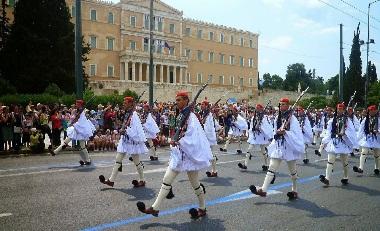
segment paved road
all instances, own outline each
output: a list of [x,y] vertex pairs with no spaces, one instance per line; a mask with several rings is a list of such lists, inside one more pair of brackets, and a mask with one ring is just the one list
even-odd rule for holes
[[369,157],[366,163],[366,171],[361,177],[351,171],[352,165],[358,163],[358,157],[350,158],[350,185],[341,186],[342,166],[339,160],[336,164],[331,186],[325,189],[317,178],[321,174],[325,174],[326,156],[318,157],[313,155],[314,149],[308,149],[311,163],[307,166],[300,162],[298,166],[299,178],[299,199],[295,201],[288,201],[286,194],[290,189],[290,181],[286,164],[282,163],[280,170],[267,198],[260,198],[251,194],[247,189],[250,184],[261,185],[265,176],[261,169],[261,157],[257,156],[253,157],[246,172],[238,169],[237,164],[244,156],[235,154],[233,144],[228,153],[219,153],[219,177],[209,179],[203,173],[200,180],[205,184],[207,192],[208,214],[206,218],[194,221],[189,218],[188,210],[198,202],[185,173],[178,176],[174,184],[175,199],[164,201],[158,218],[140,213],[136,208],[136,202],[141,200],[150,206],[158,192],[167,165],[168,153],[167,149],[159,148],[160,162],[145,161],[145,169],[147,188],[133,189],[131,182],[137,176],[134,166],[125,158],[123,172],[119,175],[113,189],[99,183],[98,177],[101,173],[108,177],[112,169],[115,153],[91,153],[94,165],[87,167],[79,167],[78,161],[79,155],[75,153],[66,153],[53,157],[47,155],[20,157],[0,157],[0,224],[1,230],[182,230],[307,230],[379,230],[380,224],[379,214],[380,202],[380,177],[373,176],[373,156]]

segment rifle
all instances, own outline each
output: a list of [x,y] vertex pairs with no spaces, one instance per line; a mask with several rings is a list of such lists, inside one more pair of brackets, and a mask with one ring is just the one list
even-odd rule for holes
[[146,91],[144,90],[138,97],[136,100],[136,104],[137,103],[139,102],[141,98],[144,94]]
[[[250,129],[254,132],[255,131],[260,131],[261,124],[264,117],[265,112],[269,107],[271,104],[271,100],[269,100],[266,105],[264,109],[262,114],[259,119],[260,119],[258,123],[255,124],[255,127],[253,123],[252,125],[252,129]],[[257,111],[255,110],[254,118],[257,116]],[[253,119],[254,122],[255,119],[254,119]]]
[[195,96],[192,102],[181,111],[178,118],[178,123],[176,127],[176,131],[174,136],[173,137],[173,142],[174,144],[179,141],[180,138],[182,138],[187,126],[185,126],[190,114],[193,110],[196,103],[196,101],[202,91],[207,87],[209,82],[211,78],[209,78],[209,79],[199,90]]
[[[288,112],[288,116],[284,122],[282,124],[280,128],[280,130],[285,130],[289,126],[291,118],[293,114],[294,109],[296,105],[307,91],[309,88],[308,86],[298,97],[294,104],[289,108]],[[281,112],[280,108],[279,109]]]
[[348,115],[348,106],[349,108],[356,94],[356,92],[355,90],[352,96],[351,96],[346,108],[345,108],[343,121],[343,125],[339,132],[339,135],[342,136],[344,135],[345,131],[345,126],[347,121]]
[[78,109],[77,113],[75,117],[72,121],[70,125],[72,125],[78,121],[80,117],[81,114],[84,110],[95,97],[95,95],[93,95],[86,103],[82,108]]

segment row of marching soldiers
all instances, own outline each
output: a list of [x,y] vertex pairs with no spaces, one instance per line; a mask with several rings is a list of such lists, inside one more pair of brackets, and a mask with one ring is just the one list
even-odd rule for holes
[[[246,169],[254,151],[258,150],[262,153],[263,161],[262,170],[267,171],[262,187],[257,187],[252,184],[249,188],[253,194],[265,197],[269,186],[275,179],[275,174],[283,160],[287,163],[292,182],[292,189],[287,194],[290,200],[298,198],[296,161],[302,159],[305,164],[309,162],[306,152],[307,145],[314,145],[322,138],[320,148],[314,152],[318,155],[324,150],[328,153],[328,161],[325,175],[320,175],[320,181],[329,186],[335,158],[339,154],[343,164],[343,173],[342,184],[348,184],[348,163],[347,156],[355,149],[361,148],[360,167],[353,166],[354,172],[363,173],[365,158],[371,148],[375,158],[375,174],[379,175],[380,136],[379,116],[376,106],[369,106],[367,115],[359,122],[355,115],[346,112],[344,104],[338,104],[334,115],[328,107],[323,116],[317,112],[313,119],[300,107],[293,111],[288,98],[280,98],[278,114],[268,114],[266,109],[261,104],[257,104],[253,115],[249,120],[249,129],[247,120],[233,105],[229,106],[226,123],[228,137],[224,146],[219,149],[225,153],[233,137],[238,137],[238,148],[237,153],[242,153],[240,137],[244,130],[248,130],[248,141],[249,145],[244,163],[238,163],[239,168]],[[216,133],[220,129],[211,105],[206,100],[201,103],[201,111],[197,114],[193,112],[188,93],[180,90],[176,95],[176,104],[178,111],[176,122],[175,135],[171,140],[169,165],[163,179],[162,185],[154,203],[148,207],[142,202],[137,203],[138,210],[144,213],[158,216],[161,204],[164,199],[171,199],[175,196],[172,184],[179,173],[186,172],[199,202],[199,209],[192,208],[189,212],[192,218],[198,218],[206,215],[205,198],[206,191],[204,185],[199,182],[199,171],[205,170],[211,166],[211,171],[206,172],[208,177],[217,177],[216,162],[217,140]],[[154,151],[152,142],[159,130],[149,111],[149,105],[140,116],[135,110],[135,100],[131,97],[124,97],[124,107],[126,112],[121,131],[122,135],[118,144],[115,164],[109,178],[100,174],[99,179],[101,183],[113,187],[118,173],[122,171],[122,162],[127,154],[135,165],[140,179],[131,181],[134,187],[145,187],[144,166],[140,159],[141,155],[151,154],[151,160],[158,158]],[[80,115],[68,131],[69,138],[53,152],[57,154],[71,139],[81,142],[87,140],[93,129],[86,119],[83,112],[84,102],[77,102]],[[91,162],[83,144],[81,165],[89,165]]]

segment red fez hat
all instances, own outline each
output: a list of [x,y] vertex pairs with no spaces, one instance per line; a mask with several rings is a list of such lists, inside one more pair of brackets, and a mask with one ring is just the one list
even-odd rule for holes
[[263,109],[264,108],[262,104],[256,104],[256,109],[260,109],[259,108]]
[[183,90],[181,90],[177,92],[176,97],[180,96],[185,97],[189,97],[188,94],[188,92]]
[[281,97],[280,102],[286,103],[289,103],[290,102],[288,98],[282,98]]
[[338,103],[340,104],[337,104],[337,108],[340,109],[344,109],[345,107],[346,106],[342,103]]
[[353,110],[353,107],[348,107],[347,109],[351,111]]
[[76,105],[78,105],[83,106],[84,104],[84,100],[76,100]]
[[376,109],[376,105],[372,105],[368,107],[368,111],[376,111],[377,107]]
[[129,96],[128,96],[124,98],[124,101],[127,102],[133,102],[134,100],[134,98]]
[[207,106],[209,105],[209,102],[207,100],[203,100],[202,103],[203,104]]

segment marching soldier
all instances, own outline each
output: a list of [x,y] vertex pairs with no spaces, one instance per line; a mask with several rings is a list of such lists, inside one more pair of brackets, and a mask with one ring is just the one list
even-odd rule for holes
[[289,98],[281,98],[280,100],[279,113],[275,121],[276,127],[276,133],[271,143],[268,147],[268,154],[270,158],[270,164],[265,179],[261,188],[256,188],[255,184],[249,187],[252,193],[262,197],[266,197],[269,184],[274,182],[275,173],[283,160],[287,162],[288,167],[292,181],[292,191],[288,192],[287,195],[289,199],[297,199],[298,195],[296,182],[297,178],[296,161],[302,158],[304,147],[303,137],[299,122],[293,114],[293,110],[289,110]]
[[169,166],[165,174],[161,188],[155,201],[152,206],[147,208],[143,202],[138,202],[137,204],[138,210],[144,213],[158,216],[161,203],[165,198],[172,199],[174,196],[171,185],[180,172],[186,172],[199,202],[199,209],[192,208],[189,212],[192,218],[198,218],[206,215],[205,196],[205,187],[199,182],[198,175],[199,171],[204,169],[210,166],[210,162],[213,158],[208,140],[196,115],[190,111],[188,92],[179,91],[176,96],[177,106],[180,112],[177,121],[176,134],[171,143],[171,156]]
[[243,169],[247,169],[247,166],[252,154],[253,150],[260,150],[264,160],[264,165],[263,163],[262,168],[263,172],[268,170],[268,157],[266,151],[266,147],[270,142],[273,137],[273,128],[270,122],[268,117],[265,113],[263,105],[257,103],[256,109],[252,118],[250,122],[250,128],[248,132],[248,139],[247,141],[249,144],[244,164],[238,163],[239,168]]
[[326,136],[323,138],[322,142],[325,146],[325,149],[328,154],[328,161],[326,169],[326,175],[320,175],[320,181],[326,185],[330,184],[333,168],[337,155],[339,155],[343,165],[343,177],[340,182],[344,185],[348,185],[348,154],[351,152],[356,141],[356,135],[355,130],[353,124],[349,121],[347,117],[344,113],[345,105],[341,103],[337,105],[337,110],[333,118],[328,123]]
[[114,166],[110,177],[106,180],[104,176],[100,174],[99,178],[100,182],[109,186],[113,187],[116,178],[118,173],[122,171],[122,161],[126,154],[130,155],[139,175],[139,180],[133,180],[132,183],[134,187],[144,187],[146,183],[144,178],[144,174],[143,170],[144,168],[143,164],[140,160],[139,155],[145,155],[148,151],[148,150],[145,144],[146,138],[139,116],[135,110],[135,106],[133,97],[124,97],[124,103],[125,111],[126,111],[121,132],[121,136],[118,144],[116,157],[116,161]]
[[358,136],[359,142],[358,142],[362,149],[360,159],[360,163],[359,167],[355,166],[353,167],[353,171],[359,173],[363,173],[364,169],[364,165],[366,157],[369,153],[369,149],[373,149],[374,154],[375,166],[374,171],[375,175],[379,175],[380,159],[380,121],[379,114],[377,110],[375,105],[368,106],[368,112],[366,116],[360,125]]
[[[320,136],[322,139],[326,136],[327,136],[328,131],[327,130],[328,121],[333,118],[333,111],[331,107],[326,107],[323,115],[322,120],[323,127],[322,132]],[[315,150],[315,154],[319,156],[321,156],[322,151],[324,148],[324,144],[321,143],[318,150]]]
[[71,123],[72,125],[67,128],[67,137],[62,144],[53,151],[50,150],[51,155],[54,156],[59,153],[62,149],[68,145],[70,141],[74,140],[79,142],[81,160],[79,161],[80,165],[91,165],[91,161],[85,142],[89,140],[89,139],[93,134],[96,129],[92,123],[86,117],[85,113],[84,100],[76,100],[75,106],[77,115]]
[[152,116],[150,111],[150,107],[147,103],[143,105],[143,111],[141,115],[140,114],[141,122],[142,122],[146,138],[147,138],[147,146],[149,150],[150,156],[150,160],[152,161],[156,161],[158,160],[158,156],[155,149],[153,142],[153,139],[155,139],[160,131],[160,130]]
[[297,111],[297,118],[300,124],[301,129],[303,136],[303,138],[305,145],[304,157],[303,162],[306,164],[310,163],[307,155],[307,148],[309,144],[311,144],[313,138],[313,134],[311,125],[310,121],[308,117],[301,106],[298,106]]

